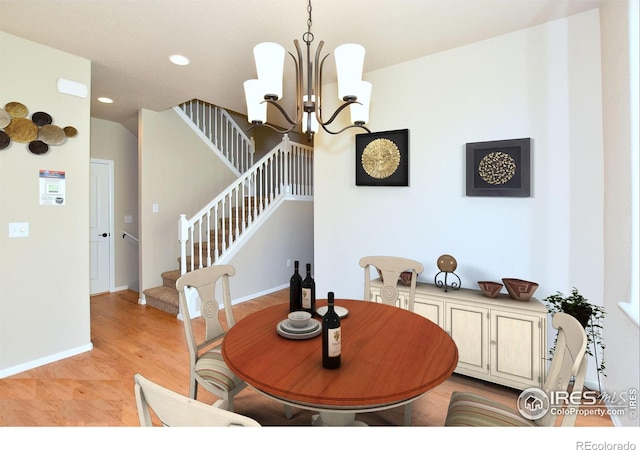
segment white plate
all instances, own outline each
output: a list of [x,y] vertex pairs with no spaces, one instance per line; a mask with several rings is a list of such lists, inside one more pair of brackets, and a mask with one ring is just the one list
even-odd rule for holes
[[312,338],[317,336],[322,333],[322,328],[317,320],[310,319],[319,324],[316,328],[309,332],[299,333],[292,333],[283,328],[282,325],[289,319],[285,319],[277,324],[276,329],[277,333],[281,336],[290,339],[295,339],[299,340]]
[[299,327],[293,326],[289,319],[285,319],[285,320],[281,322],[281,328],[286,331],[290,333],[294,333],[298,334],[303,333],[308,333],[316,330],[320,326],[320,322],[316,320],[310,319],[307,325],[303,327]]
[[[334,311],[338,314],[339,318],[342,318],[347,316],[349,312],[346,308],[339,306],[334,306]],[[322,317],[327,312],[328,308],[328,306],[322,306],[318,308],[317,307],[316,313],[320,316]]]

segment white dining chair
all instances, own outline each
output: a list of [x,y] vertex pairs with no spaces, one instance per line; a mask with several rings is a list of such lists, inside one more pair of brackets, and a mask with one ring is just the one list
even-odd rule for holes
[[[536,419],[534,414],[529,418],[520,413],[517,409],[511,408],[499,402],[474,393],[457,391],[452,393],[444,426],[521,426],[525,427],[540,426],[574,426],[580,405],[563,405],[564,396],[551,395],[551,391],[558,392],[571,392],[571,398],[580,398],[584,384],[588,361],[587,348],[588,338],[582,325],[573,317],[565,313],[555,313],[552,320],[553,327],[558,330],[555,352],[544,384],[542,388],[549,401],[545,415]],[[563,414],[559,415],[553,411],[563,410]],[[544,400],[533,396],[533,401]]]
[[[234,396],[246,387],[246,383],[237,376],[225,363],[221,351],[221,345],[227,330],[235,325],[229,285],[229,278],[235,275],[235,268],[231,265],[212,265],[183,274],[175,283],[179,294],[179,305],[184,324],[185,335],[189,352],[190,377],[189,384],[189,397],[196,400],[198,384],[225,401],[224,407],[230,411],[234,411]],[[190,317],[189,304],[195,304],[188,299],[200,301],[201,320],[205,321],[204,335],[196,336],[192,321],[198,319]],[[218,285],[221,293],[226,323],[226,329],[219,320],[220,305],[216,295]],[[292,418],[292,408],[288,405],[284,405],[285,417]]]
[[213,405],[206,404],[177,393],[147,379],[140,374],[135,374],[134,379],[134,389],[139,420],[142,427],[154,427],[152,413],[163,426],[180,427],[194,427],[207,426],[228,427],[232,426],[255,427],[260,427],[259,423],[252,418],[229,411],[218,407],[226,401],[222,400]]
[[[364,268],[364,300],[373,300],[371,293],[371,269],[375,268],[378,272],[381,278],[383,285],[380,291],[380,295],[382,303],[414,311],[415,292],[418,275],[424,271],[424,267],[422,263],[407,258],[391,256],[367,256],[361,258],[359,262],[360,266]],[[404,302],[399,297],[399,292],[397,287],[400,277],[404,272],[410,272],[409,296]]]
[[[229,283],[229,277],[235,275],[235,268],[230,265],[214,265],[183,274],[176,282],[176,288],[179,294],[179,307],[183,320],[186,339],[189,352],[190,379],[189,384],[189,397],[196,400],[198,385],[202,386],[208,391],[226,401],[227,409],[233,412],[233,399],[236,394],[246,387],[246,383],[234,374],[228,367],[224,361],[221,352],[221,343],[227,329],[231,328],[235,323],[231,302]],[[205,325],[204,335],[196,336],[191,320],[198,320],[190,316],[187,297],[199,297],[201,304],[201,318]],[[216,297],[216,286],[220,283],[227,328],[223,327],[219,319],[219,303]]]
[[[383,284],[380,290],[380,298],[382,303],[403,308],[413,312],[414,308],[417,278],[424,270],[423,264],[417,261],[406,258],[391,256],[368,256],[360,258],[359,265],[364,269],[364,300],[374,301],[371,292],[371,270],[376,269],[380,277]],[[401,299],[399,295],[398,285],[401,275],[406,272],[410,272],[410,281],[409,296],[405,299]],[[404,424],[410,427],[412,420],[412,403],[407,403],[404,407]]]

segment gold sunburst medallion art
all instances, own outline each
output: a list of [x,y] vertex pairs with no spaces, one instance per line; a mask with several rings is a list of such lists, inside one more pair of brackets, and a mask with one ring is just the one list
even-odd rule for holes
[[487,183],[493,185],[501,185],[506,183],[514,177],[516,170],[516,162],[511,156],[503,152],[491,152],[482,158],[478,166],[478,172],[481,178]]
[[361,158],[361,163],[364,170],[369,176],[378,179],[385,179],[392,175],[397,169],[401,160],[400,152],[396,144],[391,140],[383,138],[379,138],[370,142],[364,149]]

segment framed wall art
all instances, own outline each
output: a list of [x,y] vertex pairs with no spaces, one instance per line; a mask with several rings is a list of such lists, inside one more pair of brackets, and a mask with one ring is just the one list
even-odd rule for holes
[[360,134],[356,135],[356,186],[408,186],[409,154],[408,148],[409,144],[409,129],[398,130]]
[[473,196],[530,197],[530,138],[468,143],[466,145],[466,196]]

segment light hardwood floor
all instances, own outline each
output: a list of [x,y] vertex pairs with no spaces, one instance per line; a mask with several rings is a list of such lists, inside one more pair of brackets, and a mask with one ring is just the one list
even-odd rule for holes
[[[188,394],[188,355],[182,322],[171,315],[150,307],[137,304],[138,293],[128,291],[91,297],[91,336],[94,347],[91,351],[0,380],[0,426],[44,426],[49,427],[72,426],[138,426],[138,421],[133,391],[133,375],[138,372],[150,379],[180,393]],[[443,426],[450,395],[455,389],[481,393],[514,407],[518,391],[454,374],[451,378],[415,402],[413,408],[413,426]],[[236,411],[254,418],[263,425],[283,426],[306,425],[310,423],[312,412],[294,409],[294,416],[288,420],[284,415],[282,405],[248,388],[235,397]],[[234,306],[236,321],[263,307],[288,301],[287,289]],[[402,423],[404,410],[400,408],[359,415],[358,419],[372,425],[397,425]],[[601,427],[613,426],[608,417],[580,416],[576,426]],[[199,388],[198,399],[212,404],[216,397]]]

